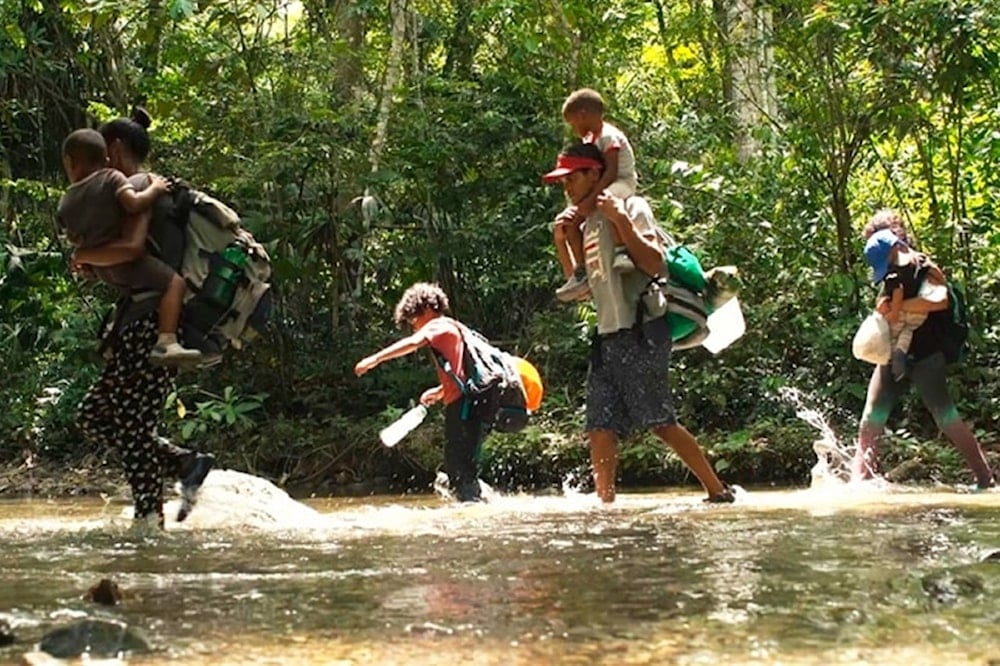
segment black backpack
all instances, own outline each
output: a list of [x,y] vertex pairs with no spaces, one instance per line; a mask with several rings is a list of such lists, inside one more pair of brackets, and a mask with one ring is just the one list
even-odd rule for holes
[[960,286],[949,280],[947,283],[949,303],[948,314],[950,315],[943,326],[942,335],[942,349],[947,363],[955,363],[964,359],[967,353],[967,346],[970,326],[968,319],[967,307],[964,293]]
[[518,432],[527,425],[529,418],[524,390],[511,356],[495,347],[481,334],[459,322],[455,321],[464,342],[463,368],[466,379],[462,381],[446,359],[432,347],[432,352],[443,369],[461,390],[465,400],[461,417],[468,419],[474,416],[484,422],[487,426],[500,432]]

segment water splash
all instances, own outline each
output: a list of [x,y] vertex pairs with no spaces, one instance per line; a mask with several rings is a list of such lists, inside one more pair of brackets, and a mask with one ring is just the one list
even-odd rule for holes
[[807,405],[805,396],[799,389],[792,387],[780,387],[779,392],[780,397],[793,405],[796,410],[796,416],[818,430],[820,437],[813,442],[813,450],[818,460],[811,470],[811,488],[839,487],[850,481],[851,473],[851,462],[857,445],[846,446],[841,444],[837,435],[829,424],[828,420],[822,412]]

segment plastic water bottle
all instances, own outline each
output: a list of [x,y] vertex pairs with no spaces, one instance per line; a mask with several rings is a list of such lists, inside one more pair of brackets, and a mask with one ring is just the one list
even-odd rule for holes
[[422,423],[427,413],[427,407],[421,404],[410,409],[394,422],[382,430],[379,435],[383,444],[388,447],[393,447],[415,428]]
[[209,273],[204,282],[201,293],[206,300],[218,307],[226,309],[230,307],[235,297],[237,288],[245,273],[245,269],[249,264],[249,257],[244,243],[238,240],[229,244],[211,263]]

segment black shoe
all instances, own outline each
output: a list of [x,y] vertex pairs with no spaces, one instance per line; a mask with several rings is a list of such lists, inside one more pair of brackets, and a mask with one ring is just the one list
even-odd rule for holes
[[485,501],[482,495],[481,487],[477,478],[476,480],[462,484],[455,490],[455,497],[460,502],[481,502]]
[[907,353],[901,350],[897,349],[892,351],[891,360],[891,367],[893,376],[895,381],[900,381],[907,376]]
[[711,495],[703,500],[705,503],[716,504],[727,504],[735,502],[735,496],[731,488],[727,486],[718,493]]
[[212,454],[197,454],[191,470],[181,482],[181,506],[177,518],[178,523],[184,521],[195,505],[200,488],[208,474],[214,466],[216,460]]

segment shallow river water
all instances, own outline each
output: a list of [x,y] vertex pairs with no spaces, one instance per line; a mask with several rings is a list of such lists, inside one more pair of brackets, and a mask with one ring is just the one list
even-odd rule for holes
[[[612,509],[601,508],[591,496],[498,496],[486,505],[455,506],[435,497],[387,497],[294,502],[268,484],[235,472],[212,472],[189,524],[170,524],[165,536],[140,536],[128,530],[121,501],[0,501],[0,620],[10,623],[19,642],[0,650],[0,663],[15,663],[45,631],[78,616],[114,617],[141,629],[156,647],[153,654],[128,658],[136,664],[946,664],[1000,664],[1000,558],[1000,494],[838,486],[821,490],[750,490],[733,506],[705,506],[695,489],[623,495]],[[121,606],[106,608],[82,600],[86,589],[103,577],[113,578],[126,594]]]

